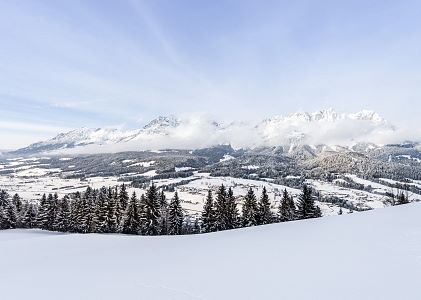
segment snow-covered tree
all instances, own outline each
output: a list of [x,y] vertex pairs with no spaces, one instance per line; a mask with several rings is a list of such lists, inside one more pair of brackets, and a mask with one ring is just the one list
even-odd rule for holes
[[227,193],[226,204],[226,219],[225,217],[226,223],[226,229],[233,229],[238,227],[239,225],[239,214],[233,193],[233,191],[230,186]]
[[111,233],[113,233],[117,232],[118,228],[117,207],[117,203],[118,199],[117,198],[117,194],[113,192],[113,188],[109,187],[107,193],[108,206],[107,209],[108,213],[107,220],[107,231]]
[[144,204],[143,210],[144,218],[142,226],[142,231],[144,235],[157,235],[160,231],[159,225],[160,215],[160,209],[158,193],[156,186],[152,184],[147,191]]
[[47,213],[49,205],[49,201],[48,203],[47,200],[46,194],[43,194],[43,195],[40,201],[37,218],[37,226],[42,229],[47,229],[48,223]]
[[304,219],[321,217],[321,212],[319,207],[315,205],[314,198],[313,200],[312,194],[312,190],[306,185],[304,185],[303,188],[302,192],[299,197],[299,201],[297,205],[297,217],[300,219]]
[[53,229],[58,231],[65,232],[69,231],[70,229],[70,208],[69,197],[66,195],[63,199],[58,202],[58,210],[56,218],[53,225]]
[[124,212],[126,209],[128,204],[129,198],[128,191],[127,193],[126,185],[123,183],[120,187],[118,194],[118,197],[122,211]]
[[258,212],[258,207],[256,197],[252,188],[249,188],[247,195],[245,196],[244,203],[242,209],[242,222],[244,227],[254,226],[258,224],[257,220],[259,211]]
[[295,205],[292,196],[293,195],[289,195],[286,189],[284,189],[282,198],[278,209],[278,213],[279,221],[282,222],[291,221],[295,219]]
[[258,224],[261,225],[265,224],[269,224],[273,222],[273,214],[270,208],[270,202],[269,197],[267,193],[267,191],[265,187],[264,186],[262,192],[258,206],[259,211],[258,216]]
[[95,215],[95,221],[94,219],[95,227],[95,232],[101,233],[105,233],[109,232],[108,225],[108,204],[107,189],[104,187],[102,187],[99,192],[98,197],[96,202]]
[[398,205],[407,204],[409,203],[408,195],[406,194],[403,193],[405,192],[400,192],[397,197],[397,203]]
[[37,227],[37,208],[35,204],[30,203],[25,205],[26,207],[25,212],[22,219],[22,227],[27,228],[33,228]]
[[215,213],[213,200],[212,191],[209,189],[203,209],[201,217],[202,225],[202,231],[205,232],[212,232],[216,230],[215,217]]
[[215,210],[215,226],[217,231],[227,230],[227,211],[228,213],[227,205],[227,194],[225,186],[222,184],[219,188],[216,194],[216,199],[214,204]]
[[16,193],[15,193],[12,198],[12,202],[16,209],[17,214],[20,214],[22,210],[23,206],[22,200],[21,200],[20,196]]
[[159,224],[160,228],[160,233],[161,235],[165,235],[167,234],[168,226],[168,202],[166,198],[165,194],[163,190],[160,191],[159,196],[160,216],[160,220]]
[[168,210],[168,234],[172,235],[176,235],[181,234],[183,225],[184,215],[181,205],[179,197],[177,191],[176,191],[173,198],[171,199]]
[[4,191],[0,191],[0,229],[9,229],[16,228],[17,224],[17,215],[16,208],[14,204],[7,193]]
[[140,214],[141,214],[138,200],[134,191],[127,205],[125,213],[123,219],[122,229],[122,233],[127,234],[139,234],[140,230],[141,222],[140,218],[141,218]]

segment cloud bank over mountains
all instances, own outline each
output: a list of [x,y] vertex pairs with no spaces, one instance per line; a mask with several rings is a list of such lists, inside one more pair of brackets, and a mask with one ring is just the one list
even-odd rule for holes
[[339,113],[331,109],[327,109],[312,113],[302,112],[285,115],[276,115],[257,123],[247,122],[240,122],[218,123],[207,115],[199,114],[193,114],[178,116],[159,117],[140,129],[128,130],[104,128],[82,128],[61,134],[49,140],[33,144],[21,150],[25,151],[50,152],[92,153],[149,150],[172,149],[193,149],[207,147],[219,144],[230,144],[235,148],[252,148],[264,146],[282,146],[306,144],[313,145],[335,145],[348,147],[360,143],[371,143],[379,145],[409,141],[420,142],[421,130],[413,128],[408,130],[396,127],[374,112],[365,110],[355,113]]

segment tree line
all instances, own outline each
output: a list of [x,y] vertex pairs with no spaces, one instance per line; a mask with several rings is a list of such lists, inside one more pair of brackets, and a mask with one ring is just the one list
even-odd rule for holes
[[295,220],[322,217],[321,209],[315,204],[311,188],[304,186],[296,204],[291,194],[285,189],[276,212],[272,211],[268,194],[264,187],[259,198],[255,195],[254,189],[250,188],[243,200],[243,204],[240,212],[232,189],[221,185],[213,196],[212,190],[208,191],[203,210],[199,218],[192,220],[182,207],[178,192],[174,192],[173,197],[168,200],[163,191],[158,189],[154,184],[150,185],[144,194],[138,195],[134,192],[129,196],[125,183],[120,186],[96,189],[89,187],[83,192],[67,195],[60,199],[57,194],[44,194],[38,203],[32,203],[22,200],[18,194],[11,196],[5,191],[0,191],[0,229],[19,228],[38,228],[52,231],[82,233],[115,233],[149,235],[173,235],[211,232]]

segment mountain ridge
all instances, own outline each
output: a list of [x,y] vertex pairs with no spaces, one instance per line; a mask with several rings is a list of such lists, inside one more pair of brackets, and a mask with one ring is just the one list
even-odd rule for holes
[[229,144],[237,148],[254,148],[262,146],[285,146],[293,149],[298,146],[310,145],[314,148],[320,145],[325,145],[331,148],[345,146],[349,148],[360,143],[379,144],[378,137],[382,135],[393,135],[397,128],[391,124],[374,111],[364,110],[354,113],[339,113],[331,108],[311,113],[305,112],[300,112],[283,115],[277,115],[264,119],[256,124],[251,123],[234,121],[224,124],[211,119],[196,116],[179,118],[173,115],[161,116],[151,121],[141,128],[127,130],[107,128],[92,128],[82,127],[68,132],[62,133],[48,140],[38,142],[8,153],[17,154],[28,154],[75,149],[95,152],[95,147],[99,147],[103,150],[109,146],[111,152],[114,145],[120,150],[157,150],[165,148],[173,148],[196,149],[219,144]]

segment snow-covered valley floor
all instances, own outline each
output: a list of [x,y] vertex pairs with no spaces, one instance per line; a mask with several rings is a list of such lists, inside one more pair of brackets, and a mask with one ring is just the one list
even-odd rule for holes
[[0,299],[99,299],[208,299],[212,300],[235,299],[421,299],[421,203],[346,215],[249,228],[217,233],[187,236],[152,237],[91,234],[87,235],[51,233],[38,230],[12,230],[0,231]]

